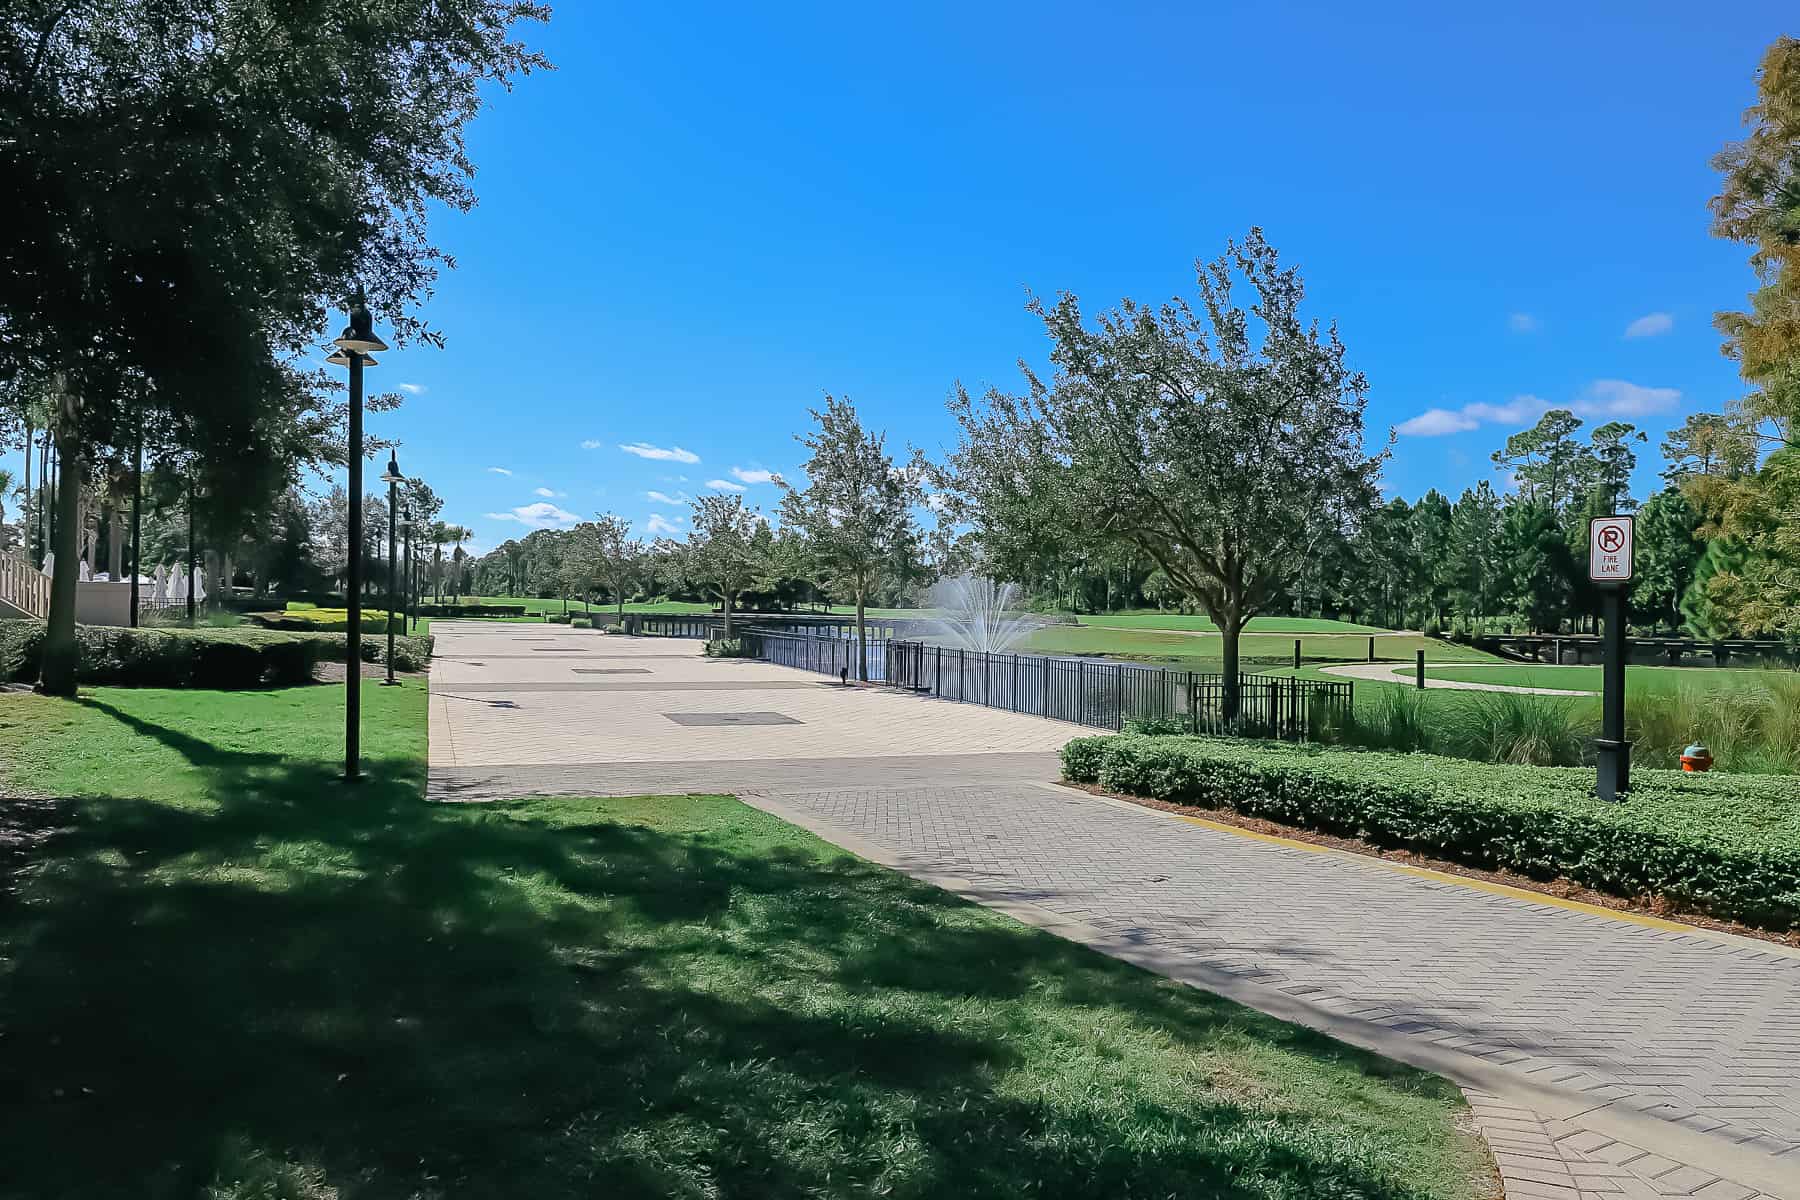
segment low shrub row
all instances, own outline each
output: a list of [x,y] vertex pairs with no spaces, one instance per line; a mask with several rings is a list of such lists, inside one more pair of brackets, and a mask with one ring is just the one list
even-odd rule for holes
[[[76,629],[79,653],[78,682],[93,686],[236,689],[270,686],[294,686],[312,682],[317,664],[344,659],[345,640],[342,634],[286,632],[249,627],[227,628],[164,629],[82,626]],[[36,678],[39,672],[46,627],[40,621],[0,619],[0,679],[25,682]],[[395,646],[394,666],[403,671],[423,671],[431,655],[430,637],[398,637]],[[365,638],[360,645],[364,662],[385,662],[386,638]]]
[[1781,931],[1800,928],[1800,786],[1791,778],[1636,771],[1629,800],[1611,805],[1593,796],[1594,775],[1588,770],[1501,765],[1438,757],[1198,738],[1126,734],[1076,739],[1063,748],[1064,777],[1119,793],[1244,814],[1393,848],[1402,848],[1484,869],[1504,869],[1542,880],[1564,877],[1588,888],[1627,898],[1660,897],[1684,909]]
[[[244,618],[262,628],[294,632],[346,632],[348,628],[348,611],[341,609],[314,609],[272,613],[247,613]],[[385,610],[366,609],[361,613],[360,624],[364,637],[374,634],[386,635],[387,615]],[[397,633],[406,629],[408,621],[397,613],[395,621]]]
[[714,638],[705,643],[704,652],[707,657],[718,658],[738,658],[755,657],[752,651],[743,638]]
[[521,605],[465,604],[447,604],[427,603],[416,606],[417,615],[435,618],[493,618],[522,617],[527,615],[527,606]]

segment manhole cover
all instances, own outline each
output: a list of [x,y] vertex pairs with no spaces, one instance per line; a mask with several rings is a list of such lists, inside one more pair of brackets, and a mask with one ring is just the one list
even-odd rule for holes
[[717,726],[755,725],[760,726],[798,724],[803,723],[783,714],[772,712],[735,712],[731,713],[664,713],[666,717],[679,725],[712,727]]
[[648,668],[574,668],[571,673],[587,675],[640,674],[647,674],[652,673]]

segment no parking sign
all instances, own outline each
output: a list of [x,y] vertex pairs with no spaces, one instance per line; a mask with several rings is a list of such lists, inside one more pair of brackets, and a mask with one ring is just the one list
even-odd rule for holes
[[1593,517],[1590,521],[1590,580],[1597,582],[1624,583],[1633,579],[1634,518],[1627,516]]

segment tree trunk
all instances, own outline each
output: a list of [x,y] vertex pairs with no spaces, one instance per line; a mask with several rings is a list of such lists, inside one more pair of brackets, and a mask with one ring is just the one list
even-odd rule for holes
[[56,435],[59,463],[54,505],[55,533],[52,550],[55,556],[45,644],[40,669],[39,691],[49,695],[71,697],[75,695],[79,650],[76,638],[76,608],[80,561],[79,554],[81,526],[80,507],[83,473],[79,441],[72,433],[70,420],[58,424]]
[[722,590],[721,594],[724,622],[722,636],[727,639],[733,637],[733,607],[734,593]]
[[1234,618],[1220,623],[1222,650],[1222,714],[1225,722],[1233,722],[1238,718],[1240,710],[1239,643],[1243,621]]
[[33,504],[32,473],[35,431],[28,417],[25,428],[26,436],[24,456],[24,505],[20,524],[23,540],[23,553],[28,564],[35,568],[42,565],[35,555],[32,521]]
[[859,587],[856,594],[856,614],[858,653],[858,681],[868,682],[866,629],[865,616],[866,588]]

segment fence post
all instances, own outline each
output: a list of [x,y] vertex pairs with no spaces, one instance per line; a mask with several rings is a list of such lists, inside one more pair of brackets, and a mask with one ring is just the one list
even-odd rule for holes
[[1049,716],[1052,667],[1051,659],[1046,655],[1041,660],[1043,665],[1040,691],[1039,716]]
[[1123,722],[1123,673],[1125,667],[1121,664],[1115,666],[1114,709],[1115,715],[1114,725],[1116,730],[1122,730]]
[[1199,730],[1197,702],[1197,675],[1191,671],[1186,673],[1187,708],[1190,721],[1190,732],[1197,734]]
[[1015,651],[1012,656],[1010,703],[1009,707],[1013,711],[1019,711],[1019,656]]
[[1293,670],[1298,671],[1301,666],[1301,639],[1296,638],[1294,641],[1293,652]]
[[1367,661],[1371,663],[1376,662],[1375,647],[1375,637],[1371,634],[1368,639],[1368,648]]
[[1077,702],[1078,714],[1076,723],[1086,725],[1087,706],[1085,688],[1085,661],[1077,657]]
[[942,697],[942,670],[943,648],[940,644],[936,649],[936,659],[933,684],[933,694]]
[[1421,648],[1416,650],[1416,685],[1419,690],[1426,690],[1426,651]]

